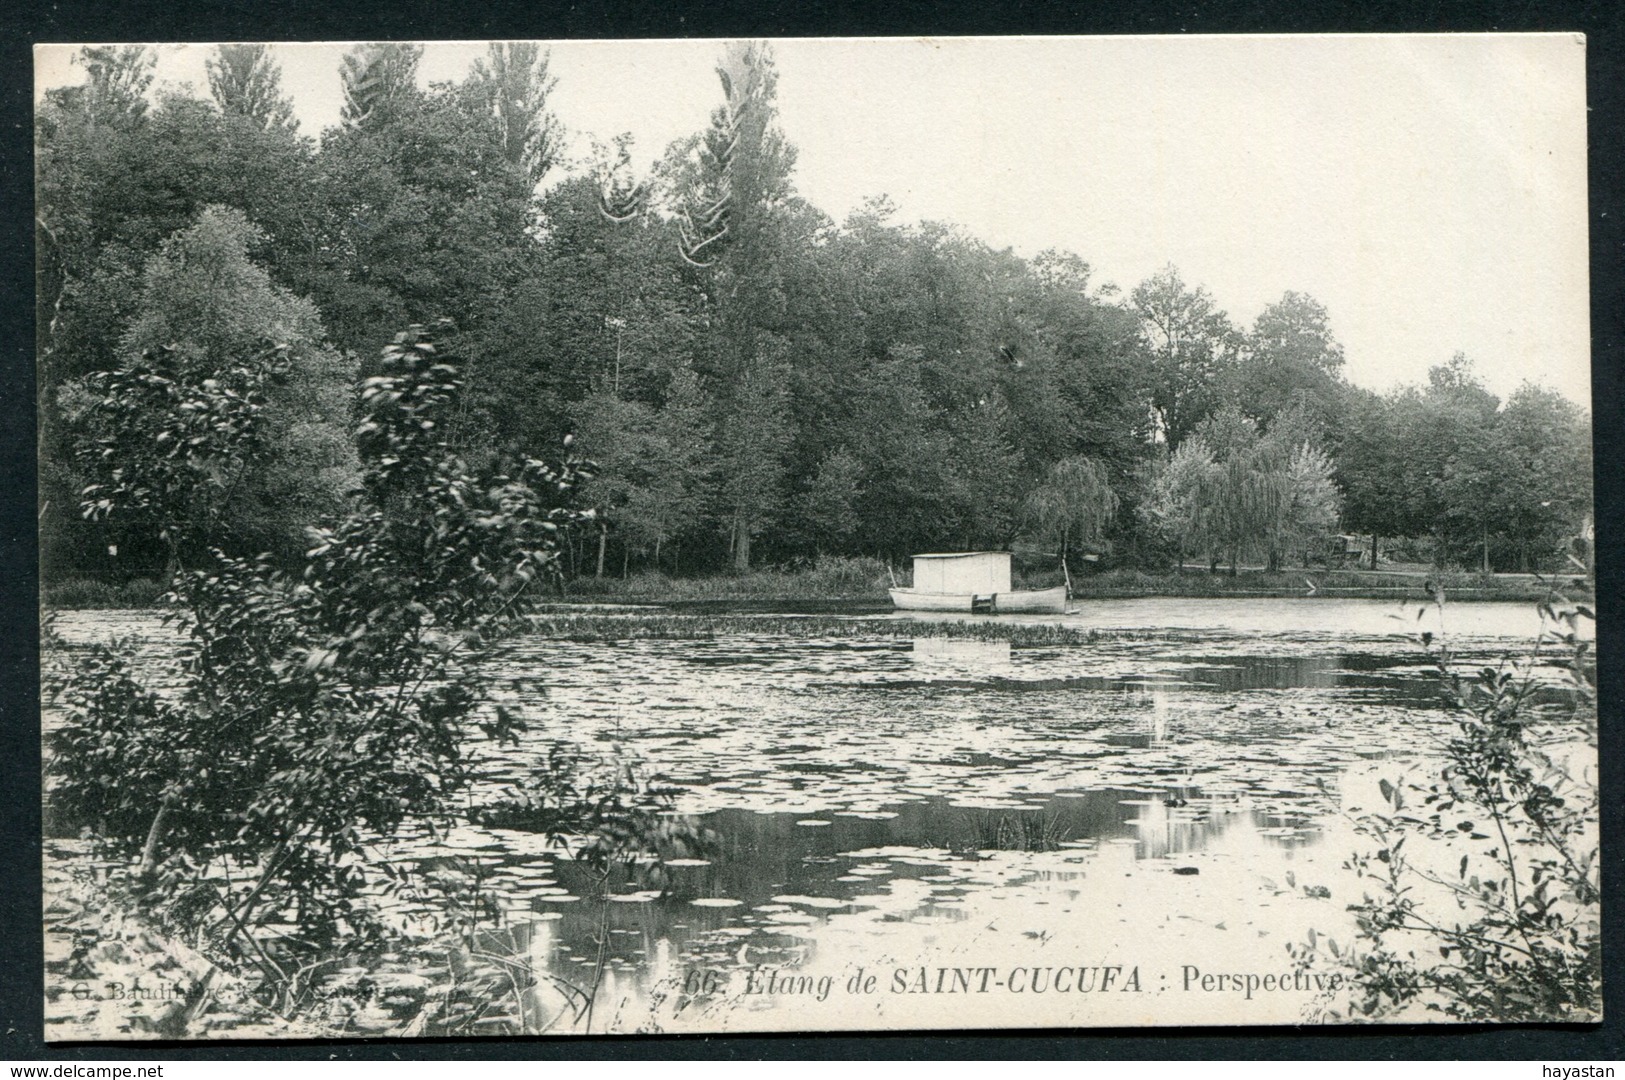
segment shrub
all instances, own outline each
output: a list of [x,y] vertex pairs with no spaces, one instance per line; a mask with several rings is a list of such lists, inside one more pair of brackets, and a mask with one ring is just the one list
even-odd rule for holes
[[[1345,1005],[1351,1015],[1376,1019],[1420,1009],[1467,1021],[1587,1021],[1601,1014],[1600,914],[1595,667],[1590,644],[1579,628],[1593,619],[1592,609],[1555,594],[1539,606],[1546,628],[1530,661],[1484,668],[1468,679],[1452,668],[1450,649],[1427,632],[1418,637],[1433,657],[1457,722],[1432,775],[1380,779],[1381,807],[1356,813],[1355,828],[1376,850],[1355,854],[1347,864],[1370,888],[1351,906],[1359,931],[1347,948],[1313,935],[1307,949],[1293,950],[1305,966],[1329,960],[1348,970],[1356,993]],[[1554,704],[1533,669],[1551,647],[1572,691],[1568,702]],[[1444,590],[1435,599],[1443,614]]]
[[[228,968],[251,964],[279,994],[291,994],[301,955],[367,947],[385,936],[360,900],[370,876],[365,850],[370,837],[389,837],[405,820],[442,818],[471,777],[462,742],[483,698],[474,669],[492,642],[517,626],[544,582],[559,576],[559,531],[586,516],[566,504],[585,467],[524,460],[505,472],[474,475],[442,438],[460,387],[457,364],[438,355],[428,332],[413,326],[384,351],[381,374],[361,383],[357,440],[363,473],[352,510],[336,523],[312,530],[301,574],[278,571],[267,558],[234,559],[215,551],[213,566],[176,575],[169,616],[185,633],[180,691],[163,695],[143,688],[112,649],[89,649],[62,677],[66,719],[55,735],[53,802],[110,853],[140,862],[130,897]],[[500,742],[525,729],[521,716],[497,706],[480,727]],[[293,935],[261,933],[267,922],[292,923]]]

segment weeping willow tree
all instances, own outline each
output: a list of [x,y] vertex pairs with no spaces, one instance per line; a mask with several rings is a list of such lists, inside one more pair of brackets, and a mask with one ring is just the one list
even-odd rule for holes
[[1166,541],[1174,547],[1179,569],[1183,570],[1187,555],[1211,550],[1215,533],[1210,494],[1217,483],[1218,466],[1212,451],[1203,439],[1194,436],[1185,440],[1152,474],[1147,497],[1139,506],[1140,516]]
[[1074,547],[1098,542],[1116,513],[1119,503],[1105,468],[1101,463],[1082,456],[1061,459],[1051,467],[1042,483],[1024,501],[1021,515],[1028,534],[1041,542],[1057,545],[1064,564]]
[[1244,553],[1262,557],[1269,572],[1280,571],[1287,553],[1297,551],[1307,560],[1307,546],[1336,529],[1340,496],[1331,478],[1333,466],[1328,456],[1306,442],[1292,449],[1270,438],[1233,450],[1216,460],[1200,438],[1193,438],[1180,448],[1153,486],[1148,510],[1164,535],[1177,544],[1182,554],[1205,545],[1213,556],[1214,567],[1222,556],[1235,576]]

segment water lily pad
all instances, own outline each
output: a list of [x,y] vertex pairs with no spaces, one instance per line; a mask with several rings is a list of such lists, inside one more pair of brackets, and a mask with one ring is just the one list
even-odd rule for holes
[[662,893],[658,890],[641,890],[631,893],[610,895],[609,899],[614,902],[625,903],[646,903],[659,899]]
[[837,898],[795,895],[780,895],[772,898],[775,903],[789,904],[824,909],[849,907],[851,902]]

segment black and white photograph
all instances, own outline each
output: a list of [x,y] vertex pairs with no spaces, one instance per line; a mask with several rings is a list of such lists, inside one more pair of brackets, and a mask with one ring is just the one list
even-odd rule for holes
[[34,94],[44,1038],[54,1043],[1600,1022],[1603,1002],[1584,36],[1577,33],[137,43],[35,45]]

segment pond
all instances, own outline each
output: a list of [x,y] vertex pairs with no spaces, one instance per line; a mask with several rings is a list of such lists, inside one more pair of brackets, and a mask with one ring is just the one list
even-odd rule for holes
[[[1211,990],[1211,972],[1291,974],[1287,945],[1313,932],[1347,938],[1357,887],[1342,864],[1358,844],[1341,813],[1395,759],[1424,750],[1449,731],[1433,664],[1411,633],[1447,630],[1459,662],[1475,666],[1526,652],[1540,624],[1530,604],[1452,604],[1448,623],[1383,600],[1154,600],[1081,602],[1071,615],[1020,617],[1102,631],[1089,645],[1029,647],[943,635],[940,617],[862,616],[863,633],[830,637],[737,633],[699,641],[515,639],[492,664],[492,698],[529,709],[532,732],[517,750],[476,742],[485,778],[471,801],[498,800],[562,741],[676,789],[673,817],[704,844],[611,877],[607,900],[590,870],[526,831],[468,825],[442,836],[406,835],[387,844],[385,857],[413,866],[455,855],[474,860],[506,918],[488,945],[531,966],[540,982],[523,1004],[533,1030],[681,1031],[1297,1022],[1319,993],[1301,980],[1273,994]],[[70,642],[126,634],[139,655],[156,664],[169,646],[155,618],[134,612],[66,613],[57,628]],[[565,1008],[573,988],[598,987],[590,1021]]]

